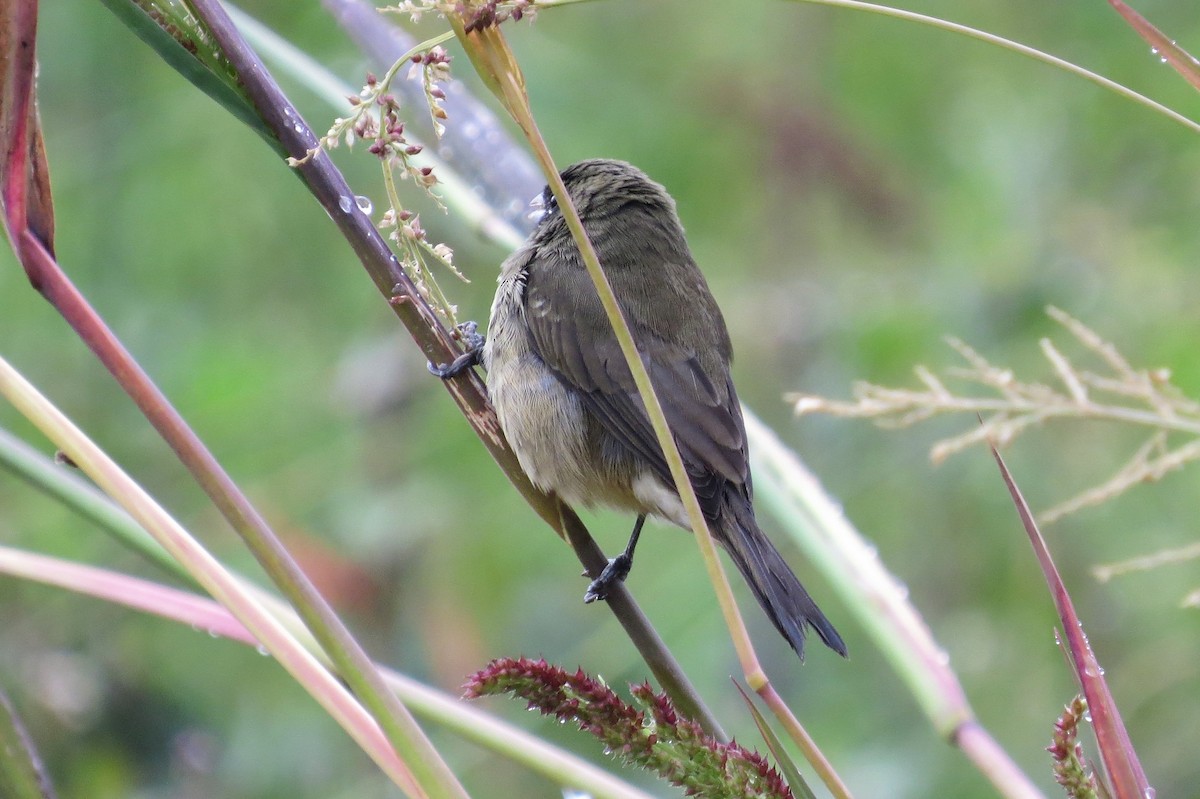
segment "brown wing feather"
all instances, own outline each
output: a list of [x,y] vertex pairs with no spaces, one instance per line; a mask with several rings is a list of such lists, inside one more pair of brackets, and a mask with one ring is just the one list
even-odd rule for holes
[[[524,303],[534,350],[561,381],[581,391],[585,403],[608,433],[643,458],[666,484],[674,484],[636,386],[589,277],[581,268],[560,265],[552,270],[539,263],[530,268]],[[719,509],[722,485],[728,482],[740,486],[748,482],[744,427],[733,385],[726,379],[721,387],[714,385],[694,352],[663,340],[628,306],[624,311],[681,452],[690,477],[706,514],[714,519]]]

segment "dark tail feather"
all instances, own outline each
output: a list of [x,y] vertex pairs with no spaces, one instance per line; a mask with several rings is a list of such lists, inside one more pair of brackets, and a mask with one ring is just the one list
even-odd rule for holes
[[802,659],[806,625],[811,626],[827,646],[844,657],[848,654],[843,640],[812,599],[779,552],[758,526],[751,507],[740,497],[730,497],[712,531],[724,547],[749,585],[760,604],[780,632]]

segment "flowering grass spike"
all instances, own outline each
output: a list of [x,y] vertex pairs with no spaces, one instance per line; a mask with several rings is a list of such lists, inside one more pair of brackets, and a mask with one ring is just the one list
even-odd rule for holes
[[784,780],[764,757],[735,743],[722,743],[707,735],[697,722],[681,717],[665,695],[655,693],[647,683],[630,686],[634,705],[620,698],[609,686],[578,669],[574,674],[541,660],[501,658],[491,662],[467,681],[464,694],[470,698],[509,693],[526,701],[529,707],[564,722],[571,721],[600,740],[606,754],[612,754],[625,763],[653,772],[684,790],[685,795],[720,798],[790,799],[794,795]]

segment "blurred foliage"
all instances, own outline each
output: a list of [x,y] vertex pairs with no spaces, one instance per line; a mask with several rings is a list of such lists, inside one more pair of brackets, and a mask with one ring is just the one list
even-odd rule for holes
[[[905,384],[915,363],[951,363],[942,335],[962,337],[996,363],[1039,372],[1036,340],[1052,328],[1042,309],[1054,303],[1117,343],[1133,362],[1170,367],[1183,390],[1200,396],[1195,348],[1200,151],[1191,132],[1094,86],[973,41],[866,14],[794,3],[612,0],[545,12],[534,25],[509,26],[541,125],[560,164],[595,155],[630,159],[669,187],[733,332],[740,395],[802,453],[899,576],[950,655],[981,720],[1050,797],[1057,794],[1046,753],[1055,717],[1076,692],[1053,638],[1054,611],[992,461],[981,449],[932,468],[926,448],[956,422],[888,434],[861,422],[789,417],[780,395],[794,389],[844,397],[853,379]],[[506,485],[318,207],[261,141],[166,67],[96,2],[42,3],[40,99],[55,192],[60,262],[261,508],[284,533],[377,657],[450,690],[494,655],[529,655],[632,683],[647,675],[604,608],[584,605],[576,561]],[[207,635],[43,588],[0,580],[0,670],[63,798],[393,796],[340,731],[267,659]],[[1190,734],[1200,710],[1196,611],[1178,608],[1197,571],[1185,564],[1095,584],[1089,566],[1192,541],[1200,474],[1193,468],[1059,523],[1046,531],[1158,795],[1194,797],[1200,774]],[[773,678],[859,797],[992,796],[987,783],[935,735],[862,633],[841,622],[853,656],[847,664],[816,650],[802,668],[747,599],[745,604]],[[134,409],[28,284],[7,250],[0,254],[0,343],[5,354],[227,561],[251,572],[247,557]],[[908,7],[999,33],[1082,64],[1195,116],[1196,95],[1103,3],[925,1]],[[753,723],[727,679],[738,669],[693,543],[678,530],[652,529],[629,584],[730,732],[755,741]],[[1065,498],[1123,463],[1140,433],[1088,422],[1027,433],[1005,456],[1035,511]],[[0,477],[0,532],[8,544],[153,573],[25,485]],[[244,6],[357,85],[367,67],[317,3]],[[447,240],[472,284],[448,285],[465,318],[486,319],[500,251],[477,242],[453,219],[422,209],[432,240]],[[558,790],[433,730],[468,789],[478,796],[555,796]],[[1200,22],[1186,2],[1147,0],[1138,9],[1183,46],[1200,51]],[[337,153],[356,191],[382,202],[373,158]],[[632,520],[605,513],[587,516],[601,542],[617,550]],[[585,753],[588,744],[504,704],[495,710]],[[317,130],[336,114],[298,87],[285,86]],[[798,569],[836,622],[842,613],[802,563]],[[29,432],[6,406],[0,424]]]

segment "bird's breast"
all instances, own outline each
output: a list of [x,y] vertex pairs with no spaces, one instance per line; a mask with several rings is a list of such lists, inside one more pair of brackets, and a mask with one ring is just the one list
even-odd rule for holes
[[542,490],[555,493],[571,504],[612,506],[641,511],[658,512],[657,503],[648,508],[633,486],[642,470],[630,454],[607,434],[586,408],[579,390],[562,382],[538,355],[531,345],[525,314],[537,311],[524,305],[523,282],[515,276],[502,279],[495,298],[483,356],[490,398],[509,443],[530,480]]

